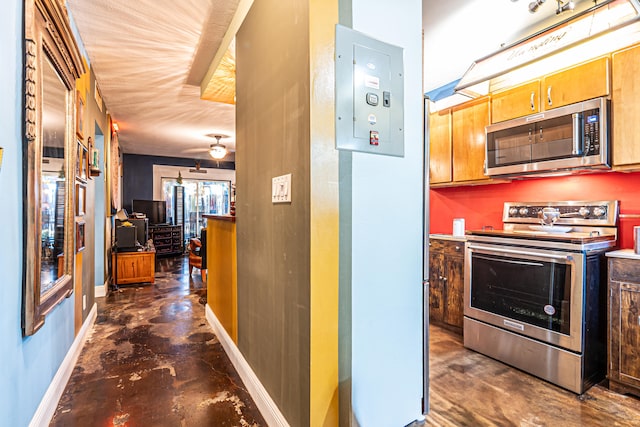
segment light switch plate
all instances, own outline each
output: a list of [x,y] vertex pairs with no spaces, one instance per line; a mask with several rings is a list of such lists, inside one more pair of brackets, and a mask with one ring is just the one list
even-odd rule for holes
[[284,175],[272,178],[272,203],[291,203],[291,173]]

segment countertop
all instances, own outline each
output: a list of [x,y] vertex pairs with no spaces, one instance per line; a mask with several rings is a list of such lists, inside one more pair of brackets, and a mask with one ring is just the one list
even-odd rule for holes
[[621,249],[623,250],[618,250],[605,253],[607,257],[622,258],[638,260],[640,260],[640,254],[636,254],[633,249]]
[[208,219],[218,220],[225,221],[233,222],[237,221],[235,216],[227,215],[217,215],[203,214],[202,217]]
[[429,237],[430,238],[446,240],[459,241],[463,242],[466,241],[466,236],[454,236],[451,234],[430,234]]

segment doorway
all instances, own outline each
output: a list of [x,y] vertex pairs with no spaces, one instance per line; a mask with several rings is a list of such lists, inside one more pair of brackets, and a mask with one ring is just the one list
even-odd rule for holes
[[230,208],[231,181],[223,180],[210,180],[182,179],[182,183],[178,184],[175,178],[162,178],[163,199],[166,201],[167,211],[167,221],[172,224],[175,223],[176,213],[176,200],[174,200],[174,187],[180,185],[184,188],[184,237],[187,242],[190,238],[198,237],[202,228],[206,225],[203,216],[204,214],[213,215],[229,215]]
[[[94,179],[94,203],[95,209],[94,242],[94,264],[95,268],[94,283],[96,287],[96,296],[104,296],[106,288],[105,260],[106,218],[105,192],[106,182],[106,173],[104,173]],[[104,155],[101,156],[100,153],[104,154],[104,134],[96,122],[95,127],[95,135],[94,148],[96,152],[95,160],[93,160],[93,153],[89,153],[92,155],[92,162],[96,162],[97,166],[100,171],[105,171],[104,159]]]

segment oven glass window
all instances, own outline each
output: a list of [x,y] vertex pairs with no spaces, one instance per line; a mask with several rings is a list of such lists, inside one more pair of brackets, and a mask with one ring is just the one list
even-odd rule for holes
[[570,265],[553,262],[531,260],[486,254],[472,253],[471,303],[472,307],[518,321],[568,335],[570,334],[571,269]]

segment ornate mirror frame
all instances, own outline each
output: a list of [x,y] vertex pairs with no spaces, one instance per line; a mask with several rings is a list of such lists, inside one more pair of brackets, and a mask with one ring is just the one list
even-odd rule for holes
[[[78,47],[72,34],[66,10],[61,0],[25,0],[24,5],[24,127],[23,158],[24,208],[23,221],[24,233],[23,334],[27,336],[35,333],[44,323],[45,316],[59,303],[73,292],[74,242],[74,168],[76,151],[75,112],[75,81],[85,71]],[[42,227],[43,167],[45,139],[43,114],[45,94],[48,99],[60,95],[54,104],[60,109],[55,128],[61,130],[63,135],[59,136],[53,133],[56,143],[62,146],[57,150],[65,155],[57,161],[62,165],[55,192],[61,215],[56,224],[61,255],[55,262],[51,280],[42,278],[42,265],[45,249]],[[59,81],[55,81],[55,90],[47,87],[56,74]],[[44,287],[44,280],[49,280]]]

